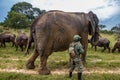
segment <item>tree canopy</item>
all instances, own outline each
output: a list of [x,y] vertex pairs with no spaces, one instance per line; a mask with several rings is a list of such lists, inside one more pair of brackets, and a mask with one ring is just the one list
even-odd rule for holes
[[5,24],[6,22],[5,26],[8,26],[9,24],[9,27],[17,29],[18,28],[24,28],[30,26],[30,23],[27,19],[25,15],[12,11],[10,12],[9,12],[7,16],[6,20]]
[[24,2],[20,2],[15,4],[11,7],[10,13],[9,11],[8,14],[4,22],[4,26],[7,26],[13,28],[24,28],[29,27],[32,21],[41,14],[47,11],[43,10],[39,10],[41,9],[35,7],[35,9],[30,3]]
[[111,28],[111,32],[112,31],[116,33],[120,34],[120,24],[117,25]]
[[106,28],[106,25],[100,24],[99,25],[99,29],[102,30],[104,28]]

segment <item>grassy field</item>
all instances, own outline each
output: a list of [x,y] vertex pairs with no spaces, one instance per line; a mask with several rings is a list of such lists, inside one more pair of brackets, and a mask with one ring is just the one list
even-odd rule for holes
[[[69,60],[68,51],[60,52],[53,53],[50,57],[49,56],[47,67],[51,70],[51,74],[49,75],[39,75],[37,71],[40,65],[39,64],[39,56],[37,59],[35,63],[36,68],[32,70],[27,70],[25,66],[25,64],[28,58],[29,58],[33,51],[33,49],[31,49],[30,54],[26,56],[24,56],[23,52],[20,51],[20,48],[17,52],[14,47],[11,47],[10,43],[9,45],[8,43],[6,48],[0,48],[0,80],[77,80],[77,77],[76,70],[74,71],[72,79],[68,78],[69,67],[68,60]],[[97,48],[97,49],[96,53],[93,48],[92,49],[90,44],[89,44],[87,53],[86,62],[87,62],[84,66],[83,76],[83,80],[120,80],[120,53],[117,52],[117,51],[114,53],[108,53],[107,49],[104,53],[101,52],[102,48]],[[102,36],[107,38],[111,41],[110,46],[112,48],[115,42],[116,35],[101,34]]]

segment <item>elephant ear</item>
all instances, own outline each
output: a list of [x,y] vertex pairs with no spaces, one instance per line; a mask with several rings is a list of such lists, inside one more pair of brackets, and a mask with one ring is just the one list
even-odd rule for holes
[[91,10],[88,14],[88,19],[89,17],[88,21],[89,19],[89,27],[90,25],[89,30],[89,34],[92,35],[93,35],[97,32],[98,34],[99,30],[98,25],[99,21],[98,16],[97,18],[96,14],[94,14]]

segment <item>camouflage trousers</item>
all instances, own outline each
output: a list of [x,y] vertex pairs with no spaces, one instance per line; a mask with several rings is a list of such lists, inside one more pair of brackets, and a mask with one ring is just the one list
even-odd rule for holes
[[82,73],[83,65],[81,59],[77,58],[73,59],[70,59],[70,71],[68,72],[73,72],[73,71],[75,68],[76,67],[78,71],[78,73]]

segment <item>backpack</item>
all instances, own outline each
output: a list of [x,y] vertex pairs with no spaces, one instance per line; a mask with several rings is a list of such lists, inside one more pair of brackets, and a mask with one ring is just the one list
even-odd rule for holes
[[70,58],[75,58],[76,55],[74,50],[75,44],[73,43],[71,43],[69,47],[69,52]]

